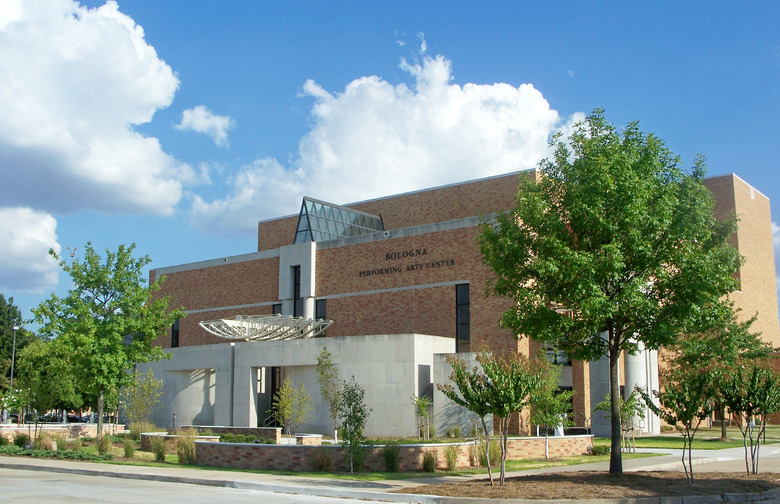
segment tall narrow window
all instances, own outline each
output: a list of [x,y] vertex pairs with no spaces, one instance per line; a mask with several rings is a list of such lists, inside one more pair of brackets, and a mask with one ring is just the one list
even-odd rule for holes
[[[327,315],[326,304],[326,299],[319,299],[315,301],[315,319],[326,319]],[[318,333],[317,337],[324,337],[327,335],[323,332],[319,334]]]
[[281,314],[282,312],[282,303],[272,304],[272,314],[274,315]]
[[303,301],[301,297],[301,266],[292,266],[293,272],[293,316],[298,317],[303,316]]
[[456,352],[470,352],[470,319],[469,284],[456,285]]
[[171,327],[171,348],[179,347],[179,320],[177,317]]

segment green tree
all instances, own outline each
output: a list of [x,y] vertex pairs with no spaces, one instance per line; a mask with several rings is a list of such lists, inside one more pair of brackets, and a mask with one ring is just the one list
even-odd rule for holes
[[133,254],[136,245],[120,245],[117,251],[106,250],[104,259],[89,243],[85,246],[83,259],[76,258],[75,249],[70,254],[71,262],[66,261],[53,251],[49,253],[59,261],[60,266],[70,277],[73,286],[65,297],[59,297],[55,294],[34,309],[35,321],[41,324],[41,333],[48,337],[55,337],[72,350],[74,369],[80,384],[92,404],[96,404],[98,416],[98,435],[102,434],[103,413],[106,399],[116,401],[120,389],[131,380],[132,375],[127,372],[134,364],[164,357],[163,349],[152,344],[158,335],[184,314],[180,309],[168,310],[168,299],[154,295],[161,287],[162,277],[147,287],[143,269],[152,260],[147,256],[136,258]]
[[691,369],[708,369],[707,374],[711,381],[710,393],[723,420],[721,424],[721,440],[727,441],[725,418],[725,407],[721,390],[733,374],[738,363],[767,356],[772,350],[771,346],[761,340],[759,334],[753,333],[750,329],[757,316],[740,322],[732,303],[724,303],[723,318],[710,329],[694,333],[684,334],[676,344],[670,348],[674,365]]
[[531,423],[545,428],[545,458],[549,458],[549,445],[548,432],[550,428],[572,426],[573,422],[569,415],[574,391],[565,391],[558,389],[558,383],[561,370],[560,366],[550,364],[549,360],[547,365],[543,367],[543,373],[539,384],[531,398],[532,408]]
[[411,398],[417,420],[417,432],[418,438],[422,437],[427,441],[430,437],[430,411],[431,399],[425,396],[419,397],[412,395]]
[[[508,435],[512,414],[520,412],[529,405],[539,392],[548,371],[549,364],[547,360],[529,359],[522,355],[512,352],[500,356],[488,351],[481,351],[476,358],[482,371],[475,368],[469,372],[464,362],[457,359],[449,359],[453,370],[452,381],[456,384],[458,392],[449,383],[438,388],[453,401],[478,414],[482,420],[486,443],[489,448],[490,440],[484,417],[491,413],[498,422],[501,454],[500,463],[500,485],[504,485]],[[489,476],[493,484],[488,451],[487,455]]]
[[769,415],[780,411],[780,377],[764,363],[758,360],[748,360],[735,367],[733,373],[725,381],[721,390],[724,403],[731,411],[739,416],[740,420],[738,424],[742,433],[745,452],[746,472],[754,474],[758,473],[761,438],[764,433]]
[[[625,434],[626,426],[636,418],[644,420],[645,416],[644,402],[639,392],[635,390],[630,393],[629,397],[625,401],[621,396],[619,399],[619,409],[621,421],[621,425]],[[604,411],[609,417],[611,414],[611,409],[610,396],[608,393],[603,400],[594,409],[594,411]],[[623,444],[625,448],[630,448],[635,452],[633,443],[629,443],[625,438]]]
[[492,294],[513,299],[517,307],[506,312],[500,321],[505,328],[564,350],[573,358],[595,360],[605,355],[609,358],[612,447],[609,473],[622,474],[618,365],[622,351],[635,352],[639,341],[652,350],[674,342],[678,334],[708,325],[719,305],[719,299],[737,286],[733,273],[739,268],[740,256],[727,241],[737,227],[734,218],[719,222],[713,215],[713,198],[701,182],[706,171],[702,157],[697,159],[690,174],[681,169],[679,158],[670,152],[658,137],[642,133],[637,122],[630,123],[622,132],[605,120],[602,110],[598,109],[576,126],[569,137],[553,136],[554,156],[539,163],[538,179],[522,176],[515,209],[483,223],[480,241],[483,260],[495,273],[488,289]]
[[486,417],[491,414],[490,399],[490,385],[484,373],[476,366],[469,369],[466,362],[454,356],[450,355],[446,358],[453,371],[448,379],[453,383],[437,384],[437,388],[447,397],[457,404],[476,414],[480,420],[485,441],[486,459],[486,465],[491,485],[494,484],[490,459],[491,432],[486,421]]
[[19,352],[16,369],[18,373],[15,379],[15,388],[19,388],[27,406],[42,414],[51,409],[79,409],[83,404],[83,397],[78,391],[70,361],[71,351],[56,340],[49,342],[34,340]]
[[302,383],[296,389],[293,385],[289,377],[285,377],[281,387],[274,396],[273,409],[274,418],[281,424],[288,435],[297,431],[297,427],[306,421],[312,418],[313,405],[310,397]]
[[133,373],[131,381],[122,389],[121,400],[125,415],[129,423],[136,424],[143,422],[150,422],[151,415],[158,405],[162,395],[163,382],[154,378],[153,370],[150,368],[144,376],[136,370]]
[[[691,460],[692,441],[702,421],[709,416],[712,411],[711,395],[712,391],[712,381],[707,369],[679,366],[667,372],[669,380],[663,391],[652,391],[653,395],[657,398],[660,406],[656,405],[647,391],[637,389],[647,406],[657,415],[666,422],[674,426],[683,435],[683,447],[681,459],[687,479],[692,484],[694,483],[693,468]],[[686,454],[688,461],[686,465]]]
[[327,346],[323,348],[316,358],[317,363],[316,368],[320,387],[321,395],[327,405],[333,423],[334,437],[337,442],[337,436],[338,420],[341,401],[341,393],[342,381],[340,377],[339,371],[334,361],[334,356],[327,350]]
[[364,400],[365,390],[358,384],[353,376],[349,382],[343,382],[341,406],[339,414],[343,439],[343,446],[348,458],[351,473],[362,468],[366,450],[366,439],[363,432],[372,409],[367,407]]
[[498,418],[501,454],[500,465],[500,485],[504,485],[508,436],[512,415],[521,412],[525,407],[530,406],[533,397],[538,393],[543,381],[544,376],[547,371],[545,364],[549,364],[546,359],[529,359],[522,355],[515,352],[510,352],[500,356],[490,352],[482,352],[477,355],[477,359],[482,367],[488,382],[488,403],[494,418]]
[[6,299],[4,295],[0,292],[0,372],[0,393],[4,394],[9,392],[10,381],[11,363],[14,352],[14,333],[13,328],[17,327],[15,338],[15,351],[17,355],[25,346],[37,338],[34,334],[23,327],[23,321],[21,311],[14,303],[13,296]]

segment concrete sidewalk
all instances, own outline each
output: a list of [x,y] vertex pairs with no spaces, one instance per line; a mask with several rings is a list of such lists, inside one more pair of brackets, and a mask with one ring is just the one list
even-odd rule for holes
[[[468,500],[430,496],[395,494],[389,492],[403,488],[437,483],[486,478],[486,475],[463,476],[441,476],[384,481],[357,481],[219,470],[174,467],[115,465],[76,461],[0,456],[0,468],[33,470],[119,478],[169,482],[331,497],[345,497],[370,501],[424,503],[479,502],[473,499]],[[694,450],[692,457],[696,472],[745,472],[744,448],[731,448],[720,450]],[[681,450],[637,450],[669,453],[663,456],[623,460],[623,467],[625,472],[645,470],[682,470]],[[507,476],[582,471],[608,471],[608,461],[589,464],[538,469],[507,473]],[[780,445],[768,445],[761,448],[760,471],[780,473]],[[780,491],[771,491],[759,496],[745,496],[741,500],[746,502],[751,498],[761,498],[764,503],[780,504]],[[660,499],[620,499],[620,503],[633,502],[660,502]],[[714,496],[708,502],[722,502],[721,496]],[[605,500],[612,503],[617,500]]]

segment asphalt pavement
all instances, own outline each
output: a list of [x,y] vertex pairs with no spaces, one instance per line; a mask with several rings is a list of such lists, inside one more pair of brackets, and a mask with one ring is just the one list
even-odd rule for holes
[[[388,493],[394,490],[421,485],[487,477],[483,475],[465,476],[439,476],[386,481],[360,481],[233,471],[212,469],[104,464],[66,460],[38,459],[23,457],[0,456],[0,468],[29,470],[201,485],[293,494],[332,497],[343,497],[370,501],[416,503],[443,503],[450,504],[487,502],[476,499],[470,499]],[[693,450],[692,457],[696,472],[745,472],[744,448],[730,448],[719,450]],[[701,504],[720,502],[760,502],[768,504],[780,504],[780,489],[758,494],[733,494],[691,499],[668,499],[650,498],[589,501],[617,504],[648,504],[658,502],[694,502]],[[647,470],[653,471],[682,470],[681,450],[638,449],[637,451],[663,452],[668,454],[654,457],[629,459],[623,459],[624,472]],[[507,473],[507,476],[578,471],[608,471],[608,461],[588,464],[538,469]],[[780,444],[762,446],[760,457],[760,473],[780,473]],[[506,502],[533,502],[540,504],[540,501],[511,500]]]

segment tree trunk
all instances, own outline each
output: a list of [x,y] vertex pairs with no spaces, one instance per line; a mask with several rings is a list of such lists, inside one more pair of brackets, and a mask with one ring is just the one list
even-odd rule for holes
[[721,441],[725,442],[728,441],[727,434],[726,426],[725,409],[725,405],[720,403],[719,408],[719,415],[721,419]]
[[104,396],[102,387],[99,392],[97,406],[98,419],[97,420],[97,437],[100,437],[102,433],[103,421]]
[[619,475],[623,473],[622,462],[621,439],[620,398],[619,373],[619,364],[620,350],[617,342],[618,336],[614,335],[612,329],[610,329],[610,350],[609,354],[610,384],[611,422],[611,448],[609,473],[613,475]]

